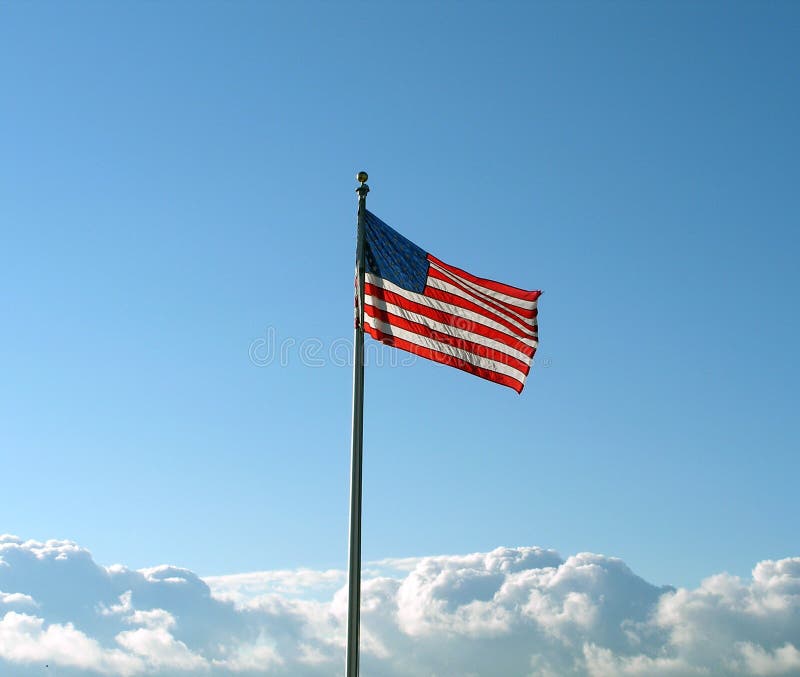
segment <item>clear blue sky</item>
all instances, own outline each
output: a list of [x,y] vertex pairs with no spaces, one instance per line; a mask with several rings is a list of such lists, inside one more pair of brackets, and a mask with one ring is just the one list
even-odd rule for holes
[[[146,566],[168,561],[208,575],[280,567],[345,567],[347,540],[351,371],[326,359],[332,342],[351,338],[356,170],[370,171],[369,209],[430,252],[470,272],[541,290],[539,359],[522,394],[418,359],[411,367],[370,366],[366,378],[364,559],[485,550],[500,545],[542,545],[568,554],[587,550],[621,557],[650,582],[689,585],[718,570],[745,574],[757,560],[798,554],[797,308],[800,9],[795,3],[189,3],[19,2],[0,6],[0,479],[1,530],[29,538],[73,538],[92,550],[98,562]],[[293,346],[284,365],[255,366],[249,346],[272,331],[277,340],[320,339],[325,367],[308,367]]]

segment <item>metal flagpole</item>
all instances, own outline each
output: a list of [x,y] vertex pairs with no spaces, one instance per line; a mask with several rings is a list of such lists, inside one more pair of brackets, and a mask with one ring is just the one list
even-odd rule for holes
[[352,437],[350,503],[349,530],[348,627],[346,657],[346,677],[358,677],[359,673],[360,601],[361,569],[361,511],[362,489],[363,427],[364,365],[363,301],[365,282],[365,225],[366,197],[369,190],[367,173],[362,171],[356,176],[361,185],[356,189],[358,197],[356,268],[358,286],[354,338]]

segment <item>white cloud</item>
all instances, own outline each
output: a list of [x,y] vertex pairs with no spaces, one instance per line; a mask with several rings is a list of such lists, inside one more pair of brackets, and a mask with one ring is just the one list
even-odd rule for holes
[[144,666],[138,658],[117,649],[105,649],[97,642],[76,629],[72,624],[49,624],[46,628],[44,619],[15,612],[8,612],[0,621],[0,657],[11,663],[40,666],[50,663],[108,674],[131,675],[141,672]]
[[[589,676],[800,675],[800,558],[760,562],[746,581],[726,574],[712,576],[695,589],[657,588],[637,576],[619,559],[585,552],[563,559],[557,553],[539,548],[502,548],[486,553],[383,560],[366,564],[362,610],[362,661],[365,673],[399,677],[407,674],[544,677],[579,675]],[[347,598],[342,571],[265,571],[201,579],[189,570],[165,565],[135,572],[121,565],[99,567],[86,549],[68,541],[35,542],[0,535],[0,674],[39,675],[43,664],[58,666],[63,675],[275,674],[308,677],[337,674],[342,668]]]
[[37,607],[35,600],[29,595],[21,593],[6,593],[0,590],[0,605],[13,608],[20,607]]
[[328,594],[344,582],[345,576],[343,571],[337,570],[316,571],[309,569],[299,569],[297,570],[282,570],[253,572],[220,576],[214,576],[203,578],[216,598],[232,601],[240,605],[250,602],[256,597],[269,594],[302,595],[306,596]]
[[710,675],[709,669],[703,667],[690,665],[684,659],[673,657],[653,657],[645,655],[620,656],[614,654],[611,650],[591,644],[583,646],[586,673],[592,677],[687,677],[691,675]]
[[745,669],[753,675],[777,675],[796,674],[800,673],[800,651],[792,645],[788,643],[772,651],[765,650],[759,646],[745,642],[739,646],[739,651],[744,661]]
[[184,643],[175,639],[169,632],[169,626],[174,625],[174,620],[164,610],[156,610],[149,612],[135,612],[139,613],[152,614],[157,612],[160,617],[169,617],[170,623],[154,626],[150,624],[146,627],[119,633],[115,638],[118,643],[133,654],[142,657],[148,665],[156,669],[165,668],[184,670],[204,669],[209,667],[207,662],[202,656],[192,653]]

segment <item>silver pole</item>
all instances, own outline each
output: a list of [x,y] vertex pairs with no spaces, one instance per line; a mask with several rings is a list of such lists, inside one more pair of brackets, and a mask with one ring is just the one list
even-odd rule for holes
[[348,625],[346,656],[346,677],[358,677],[359,673],[360,601],[361,569],[361,526],[363,431],[364,359],[363,303],[365,282],[365,224],[366,198],[369,188],[366,183],[368,176],[366,172],[358,172],[357,179],[361,184],[356,190],[358,197],[358,214],[356,262],[357,286],[358,284],[354,340],[352,437],[349,532]]

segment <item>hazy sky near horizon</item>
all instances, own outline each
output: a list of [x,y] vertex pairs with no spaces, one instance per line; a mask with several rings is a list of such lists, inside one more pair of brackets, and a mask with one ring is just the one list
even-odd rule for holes
[[798,555],[797,308],[800,7],[793,3],[222,3],[4,3],[0,7],[0,459],[3,470],[1,530],[24,538],[77,540],[101,563],[142,567],[167,562],[207,575],[284,568],[342,569],[346,564],[352,370],[340,362],[351,337],[356,170],[370,172],[369,209],[409,238],[448,263],[518,286],[541,289],[539,353],[523,394],[370,343],[366,384],[363,547],[365,560],[488,551],[499,546],[531,546],[618,556],[653,584],[695,585],[712,572],[748,573],[757,561]]

